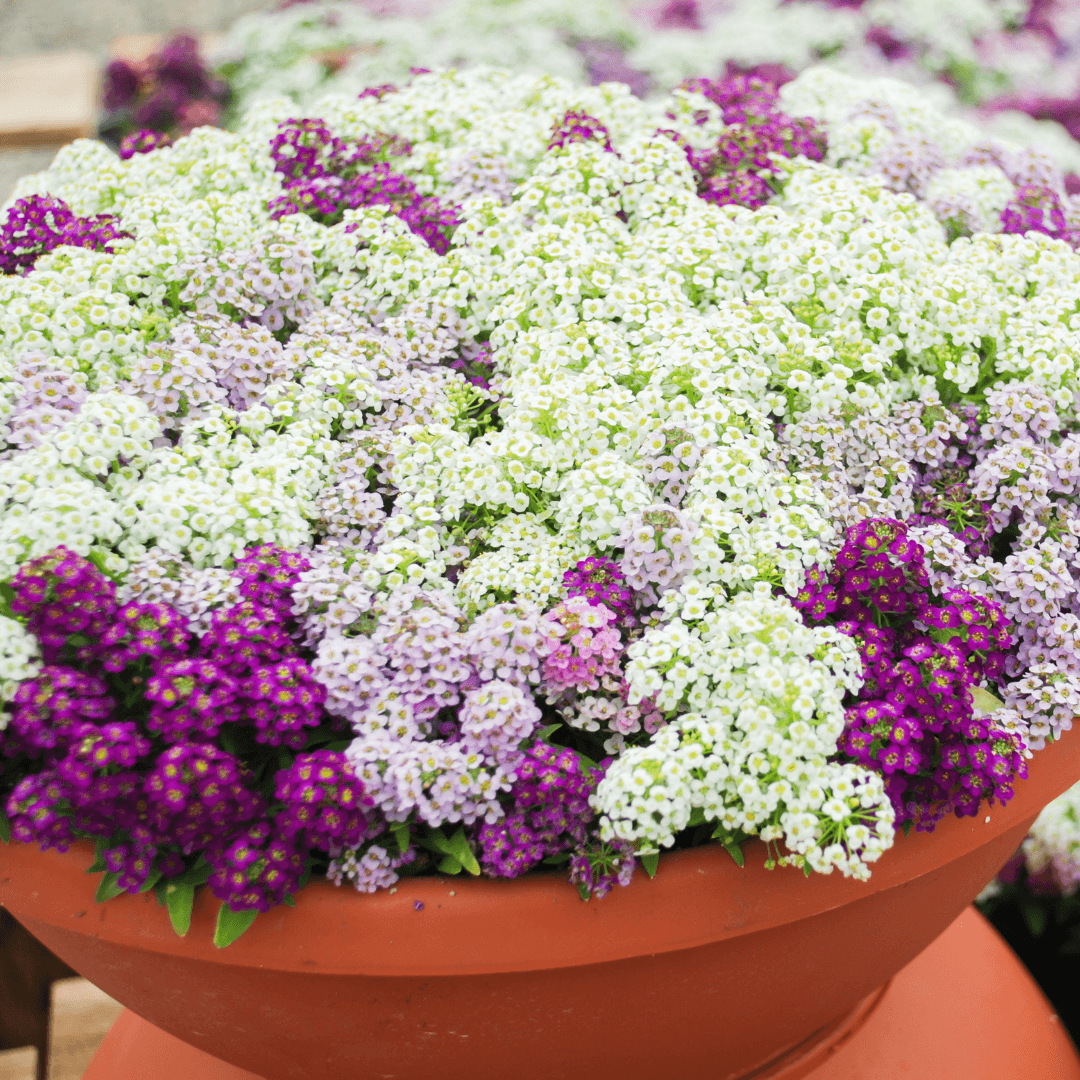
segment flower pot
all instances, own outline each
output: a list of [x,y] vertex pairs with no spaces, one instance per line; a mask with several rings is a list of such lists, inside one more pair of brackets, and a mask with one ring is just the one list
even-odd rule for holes
[[396,890],[366,897],[319,882],[302,891],[295,909],[275,909],[230,948],[218,952],[210,942],[217,904],[205,891],[197,902],[190,935],[179,940],[151,894],[94,904],[95,879],[82,874],[92,857],[87,846],[62,854],[14,844],[0,852],[0,902],[65,961],[151,1023],[201,1050],[269,1080],[313,1077],[495,1079],[512,1070],[529,1079],[597,1075],[728,1080],[755,1075],[808,1076],[815,1059],[864,1022],[882,986],[947,929],[1018,845],[1040,808],[1080,777],[1080,739],[1071,735],[1035,757],[1012,802],[966,819],[946,818],[933,833],[903,836],[876,866],[870,882],[763,868],[764,849],[748,844],[745,870],[716,846],[667,854],[653,881],[643,875],[600,901],[583,903],[560,875],[531,876],[508,882],[433,877],[402,882]]

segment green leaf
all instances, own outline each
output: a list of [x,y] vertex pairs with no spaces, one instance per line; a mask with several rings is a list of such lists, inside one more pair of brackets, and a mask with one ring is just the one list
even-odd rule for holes
[[566,852],[546,856],[542,861],[544,865],[561,865],[569,861],[571,857],[570,853]]
[[8,583],[0,583],[0,614],[10,617],[13,615],[11,603],[15,596],[15,592],[12,586]]
[[706,819],[704,809],[700,807],[695,807],[691,812],[690,816],[687,822],[687,828],[694,827],[704,824]]
[[284,897],[283,903],[291,908],[295,908],[296,904],[295,897],[291,894],[289,894]]
[[145,893],[153,889],[163,876],[161,871],[155,869],[149,875],[143,885],[139,888],[139,893]]
[[107,870],[107,865],[104,859],[105,852],[109,850],[110,845],[106,839],[99,838],[95,842],[95,857],[93,862],[90,867],[86,870],[86,874],[100,873]]
[[905,837],[909,836],[914,823],[910,820],[904,822],[902,826]]
[[253,923],[259,913],[255,909],[235,911],[224,902],[219,909],[213,942],[216,948],[226,948],[244,934]]
[[115,872],[109,872],[104,874],[95,894],[95,902],[102,903],[121,894],[124,890],[117,885],[119,874]]
[[982,687],[972,687],[973,709],[975,716],[989,716],[1004,707],[1004,702]]
[[437,865],[438,872],[453,875],[459,874],[462,871],[463,867],[460,861],[452,855],[446,855]]
[[449,854],[459,862],[464,869],[474,876],[479,876],[481,870],[473,852],[463,828],[459,828],[449,840]]
[[583,882],[579,882],[577,886],[581,899],[587,902],[590,898],[590,890],[588,885]]
[[0,841],[8,845],[11,841],[11,832],[9,820],[2,810],[0,813]]
[[658,852],[643,854],[639,856],[643,868],[650,878],[654,878],[657,872],[659,856]]
[[195,886],[187,883],[177,883],[175,881],[165,884],[165,900],[168,910],[171,923],[176,934],[181,937],[185,937],[190,928],[195,892]]
[[548,742],[552,734],[563,726],[561,723],[556,723],[544,727],[538,734],[539,739],[544,742]]
[[452,849],[449,841],[446,837],[441,828],[436,827],[429,830],[427,838],[427,843],[420,841],[423,845],[434,851],[440,852],[444,854],[452,854]]
[[740,845],[743,840],[747,839],[749,835],[739,830],[731,831],[722,824],[718,824],[712,835],[712,839],[718,840],[739,867],[743,868],[745,864],[744,856]]
[[724,848],[732,858],[737,865],[742,869],[745,865],[745,859],[741,847],[736,843],[732,841],[722,843]]
[[410,831],[408,823],[404,822],[391,826],[391,831],[399,848],[399,853],[403,854],[408,850],[410,842]]

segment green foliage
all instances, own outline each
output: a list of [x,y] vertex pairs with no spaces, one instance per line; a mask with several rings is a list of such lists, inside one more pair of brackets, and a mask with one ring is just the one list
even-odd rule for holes
[[445,856],[436,864],[439,872],[453,875],[459,873],[464,869],[474,876],[478,876],[481,871],[463,828],[459,827],[451,837],[447,838],[441,828],[431,829],[425,838],[418,841],[421,845],[434,852]]
[[255,909],[235,911],[224,902],[219,909],[213,944],[218,948],[226,948],[244,934],[253,923],[259,913]]
[[712,835],[712,839],[719,841],[724,848],[740,868],[745,867],[745,858],[741,846],[742,842],[748,839],[748,835],[740,830],[729,830],[725,826],[718,824]]
[[195,892],[195,886],[187,883],[170,882],[164,886],[165,901],[173,929],[178,936],[184,937],[190,929]]
[[124,890],[117,885],[119,874],[115,872],[106,872],[102,877],[95,894],[95,901],[99,903],[103,903],[121,894]]

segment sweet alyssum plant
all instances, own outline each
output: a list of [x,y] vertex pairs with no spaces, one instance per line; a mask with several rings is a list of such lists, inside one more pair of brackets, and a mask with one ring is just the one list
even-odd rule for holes
[[[99,144],[79,141],[21,187],[2,224],[0,529],[3,828],[20,841],[64,848],[81,836],[95,840],[102,897],[154,889],[183,934],[196,888],[205,883],[222,902],[217,941],[224,944],[318,873],[368,892],[421,872],[515,875],[560,867],[587,897],[628,882],[639,859],[651,874],[661,849],[718,840],[741,862],[743,839],[760,836],[772,862],[865,878],[896,833],[1009,797],[1029,755],[1068,729],[1080,695],[1076,663],[1080,463],[1076,400],[1080,291],[1071,202],[1053,163],[932,113],[895,84],[855,83],[818,70],[777,91],[758,80],[697,81],[649,103],[615,82],[596,87],[488,72],[420,74],[410,84],[327,98],[302,117],[287,100],[253,107],[236,134],[208,128],[123,161]],[[935,172],[902,149],[914,130],[937,149]]]

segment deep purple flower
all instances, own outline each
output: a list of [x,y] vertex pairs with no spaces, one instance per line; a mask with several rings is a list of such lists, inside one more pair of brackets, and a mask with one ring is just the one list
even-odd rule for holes
[[136,100],[139,90],[140,76],[136,67],[121,58],[110,62],[105,69],[104,79],[103,102],[105,109],[111,111],[128,107]]
[[148,807],[148,820],[156,836],[167,837],[184,855],[223,847],[237,829],[266,815],[266,803],[253,789],[253,777],[237,758],[208,743],[183,743],[170,747],[159,756],[144,780],[143,791]]
[[570,882],[577,885],[584,898],[594,894],[598,898],[604,897],[615,885],[626,886],[630,884],[636,868],[636,861],[633,845],[624,841],[617,840],[606,843],[595,843],[587,848],[575,852],[570,863]]
[[1037,184],[1024,184],[1017,189],[1011,201],[1001,213],[1002,233],[1015,233],[1038,232],[1064,240],[1075,248],[1080,242],[1080,231],[1069,227],[1058,193],[1049,187]]
[[122,160],[127,160],[138,154],[145,154],[164,147],[172,145],[172,139],[168,134],[148,128],[143,128],[125,135],[120,144],[119,155]]
[[69,667],[47,664],[36,677],[19,684],[10,707],[11,715],[4,742],[5,753],[10,756],[20,751],[36,758],[44,752],[51,761],[65,755],[80,723],[84,721],[97,722],[107,720],[114,712],[116,704],[103,680]]
[[265,544],[248,549],[236,561],[234,573],[241,581],[239,591],[242,596],[272,613],[277,620],[284,622],[291,618],[292,592],[301,574],[311,569],[310,561],[297,553],[288,551],[275,544]]
[[[828,579],[838,598],[834,612],[823,612],[817,604],[824,570],[814,569],[793,602],[810,622],[828,621],[857,642],[864,664],[864,683],[848,708],[839,750],[857,763],[882,773],[899,818],[929,829],[946,813],[970,814],[983,798],[1005,800],[1011,793],[1012,777],[1025,769],[1015,736],[993,729],[986,719],[974,716],[972,690],[1000,670],[994,651],[1008,648],[1013,640],[1003,607],[994,601],[956,589],[946,589],[941,596],[929,592],[923,548],[909,538],[903,522],[876,518],[850,528]],[[988,739],[994,742],[993,750],[984,749]]]
[[599,779],[599,773],[586,767],[574,751],[538,743],[527,751],[515,770],[517,778],[512,787],[513,806],[502,820],[480,826],[477,835],[481,862],[486,872],[495,876],[516,877],[535,866],[545,857],[567,851],[584,844],[586,827],[594,814],[588,801]]
[[281,835],[288,838],[298,837],[303,846],[336,855],[346,848],[354,848],[385,830],[385,824],[371,808],[374,804],[350,767],[343,753],[325,750],[299,754],[292,767],[277,772],[275,798],[285,805],[274,820]]
[[240,702],[241,684],[226,671],[220,663],[204,658],[188,658],[177,660],[165,659],[154,664],[154,672],[147,682],[145,696],[152,703],[147,725],[153,731],[159,732],[166,742],[173,743],[194,739],[213,739],[223,724],[239,720],[243,714]]
[[618,564],[611,560],[600,556],[591,556],[576,563],[574,567],[564,573],[563,582],[568,598],[584,596],[592,606],[603,605],[616,613],[624,625],[634,621],[632,593],[626,583],[626,578]]
[[212,893],[235,910],[252,910],[265,911],[280,904],[297,889],[306,867],[306,858],[299,848],[296,840],[274,837],[270,821],[259,821],[244,830],[225,847],[208,852],[208,859],[214,869],[208,883]]
[[0,231],[0,273],[11,274],[28,272],[40,256],[63,245],[108,251],[114,242],[130,236],[116,227],[117,217],[105,214],[85,219],[75,215],[63,200],[50,195],[34,195],[18,200],[6,212]]
[[143,657],[155,659],[178,658],[187,652],[192,638],[186,628],[184,618],[168,605],[154,603],[129,603],[120,608],[114,615],[115,621],[104,633],[95,649],[107,671],[120,672],[128,665]]
[[602,143],[604,149],[609,152],[615,152],[607,129],[600,121],[581,110],[569,110],[554,127],[548,144],[549,150],[580,142],[595,141]]
[[287,657],[273,664],[257,668],[243,684],[243,722],[255,724],[257,741],[271,745],[285,745],[295,749],[302,749],[307,739],[307,729],[319,726],[325,714],[323,708],[327,694],[325,686],[317,681],[307,661],[297,657]]

